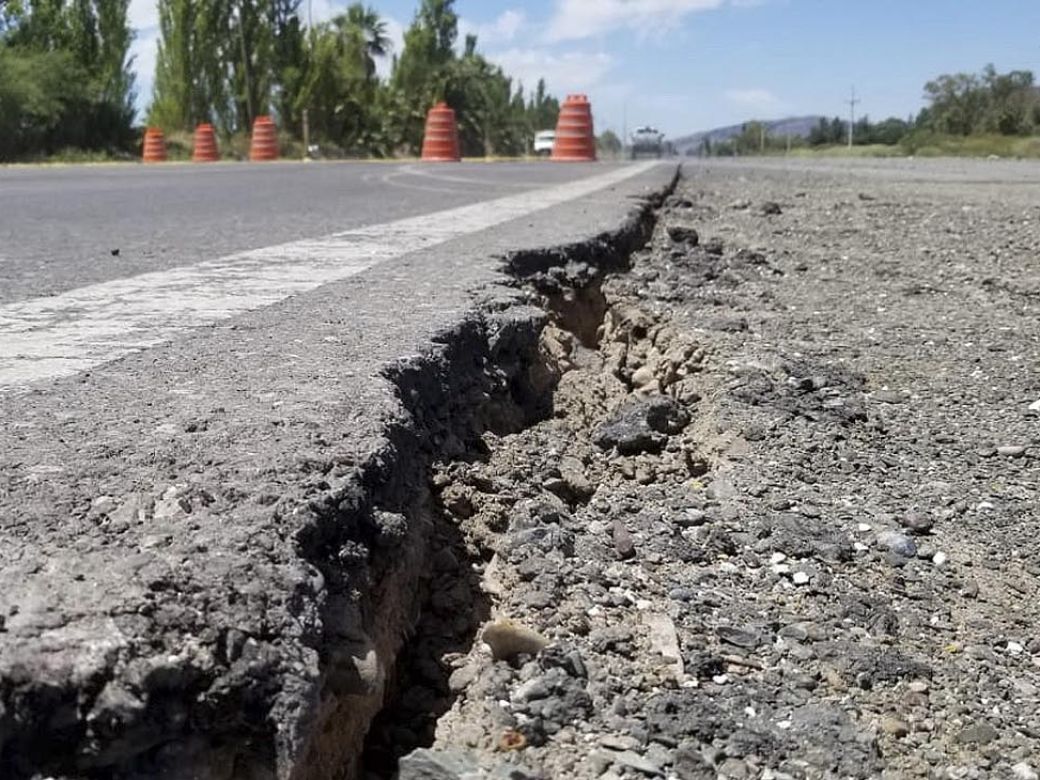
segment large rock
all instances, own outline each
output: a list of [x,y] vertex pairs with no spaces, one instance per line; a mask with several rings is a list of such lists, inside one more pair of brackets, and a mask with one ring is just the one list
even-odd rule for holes
[[680,432],[689,422],[689,416],[675,400],[664,395],[631,401],[623,406],[609,419],[599,427],[594,436],[595,443],[603,449],[617,448],[618,452],[625,455],[660,451],[666,443],[669,435]]

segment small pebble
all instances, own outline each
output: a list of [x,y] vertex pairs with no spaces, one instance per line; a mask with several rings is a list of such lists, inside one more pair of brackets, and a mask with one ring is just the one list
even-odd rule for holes
[[927,514],[915,512],[909,512],[903,519],[902,523],[904,528],[911,533],[919,535],[927,534],[932,530],[934,523],[933,519]]
[[885,716],[881,722],[881,727],[884,732],[893,736],[900,738],[907,736],[910,731],[908,724],[904,721],[898,718],[891,716]]
[[806,572],[800,571],[796,571],[792,576],[792,582],[796,585],[807,585],[810,581],[810,576]]
[[997,446],[997,454],[1006,457],[1016,458],[1024,455],[1026,451],[1026,447],[1018,445]]
[[505,619],[501,619],[485,627],[481,636],[482,640],[491,648],[493,656],[496,660],[510,660],[521,654],[536,655],[549,644],[548,640],[539,633]]
[[917,553],[917,547],[913,540],[904,534],[894,531],[885,531],[878,535],[877,542],[880,547],[888,551],[904,558],[914,558]]
[[1016,764],[1012,767],[1012,771],[1016,780],[1040,780],[1040,776],[1032,766],[1025,762],[1021,762]]
[[623,560],[631,559],[636,553],[634,538],[620,519],[615,518],[612,525],[612,535],[615,548],[619,558]]
[[999,732],[992,725],[987,722],[981,722],[968,727],[960,731],[956,738],[957,742],[964,744],[977,744],[981,745],[990,743],[999,738]]

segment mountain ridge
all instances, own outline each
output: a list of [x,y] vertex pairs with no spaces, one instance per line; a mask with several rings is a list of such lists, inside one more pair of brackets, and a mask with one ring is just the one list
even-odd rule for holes
[[741,134],[745,125],[752,121],[759,121],[764,125],[768,134],[772,136],[788,136],[807,137],[812,129],[825,117],[821,115],[806,115],[808,116],[789,117],[773,120],[750,120],[746,122],[693,133],[673,139],[671,142],[680,154],[698,150],[705,139],[713,143],[728,141]]

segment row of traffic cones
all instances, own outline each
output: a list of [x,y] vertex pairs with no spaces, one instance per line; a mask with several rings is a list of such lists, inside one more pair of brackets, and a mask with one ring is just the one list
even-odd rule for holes
[[[278,159],[279,154],[275,123],[269,116],[260,116],[255,120],[250,145],[250,161],[268,161]],[[217,162],[220,158],[214,127],[208,123],[202,123],[195,129],[192,162]],[[167,161],[164,135],[160,129],[149,128],[145,131],[142,160],[146,163],[158,163]]]
[[[561,108],[551,160],[565,162],[590,162],[596,160],[596,144],[590,103],[584,94],[568,95]],[[430,110],[426,122],[422,153],[422,160],[434,162],[450,162],[462,160],[455,111],[441,101]],[[269,116],[258,116],[254,123],[250,149],[250,161],[269,161],[278,159],[278,147],[275,124]],[[192,162],[213,162],[220,159],[214,129],[209,123],[202,123],[195,130]],[[143,161],[147,163],[163,162],[167,159],[163,134],[158,128],[147,128],[144,139]]]
[[[596,160],[596,143],[590,102],[585,94],[568,95],[560,111],[551,160],[565,162],[590,162]],[[461,160],[460,148],[455,111],[441,101],[430,110],[427,119],[422,150],[422,160],[433,162],[452,162]]]

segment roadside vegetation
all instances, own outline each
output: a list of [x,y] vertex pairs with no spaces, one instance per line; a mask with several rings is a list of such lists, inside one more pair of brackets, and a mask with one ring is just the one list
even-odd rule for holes
[[[329,156],[385,157],[417,153],[428,108],[444,99],[457,111],[464,156],[525,155],[536,130],[555,127],[560,104],[541,81],[528,91],[480,53],[475,35],[460,41],[454,0],[421,0],[400,52],[392,52],[385,22],[374,8],[355,2],[329,21],[307,26],[300,0],[158,0],[161,32],[153,93],[144,120],[171,138],[171,156],[176,157],[198,122],[213,123],[227,155],[241,154],[256,116],[274,115],[285,149],[302,153],[304,139]],[[141,132],[135,121],[136,95],[128,57],[133,34],[128,25],[128,0],[0,0],[0,161],[49,158],[88,159],[137,156]],[[388,78],[380,77],[376,65],[380,57],[393,57]]]
[[798,156],[963,156],[1040,157],[1040,90],[1031,71],[998,72],[989,64],[978,74],[961,73],[940,76],[924,85],[924,94],[928,104],[917,116],[906,119],[892,117],[875,123],[865,116],[854,123],[852,149],[848,146],[849,122],[838,117],[822,119],[806,138],[770,135],[765,125],[758,122],[748,122],[738,136],[724,142],[703,142],[700,154],[722,156],[789,153]]

